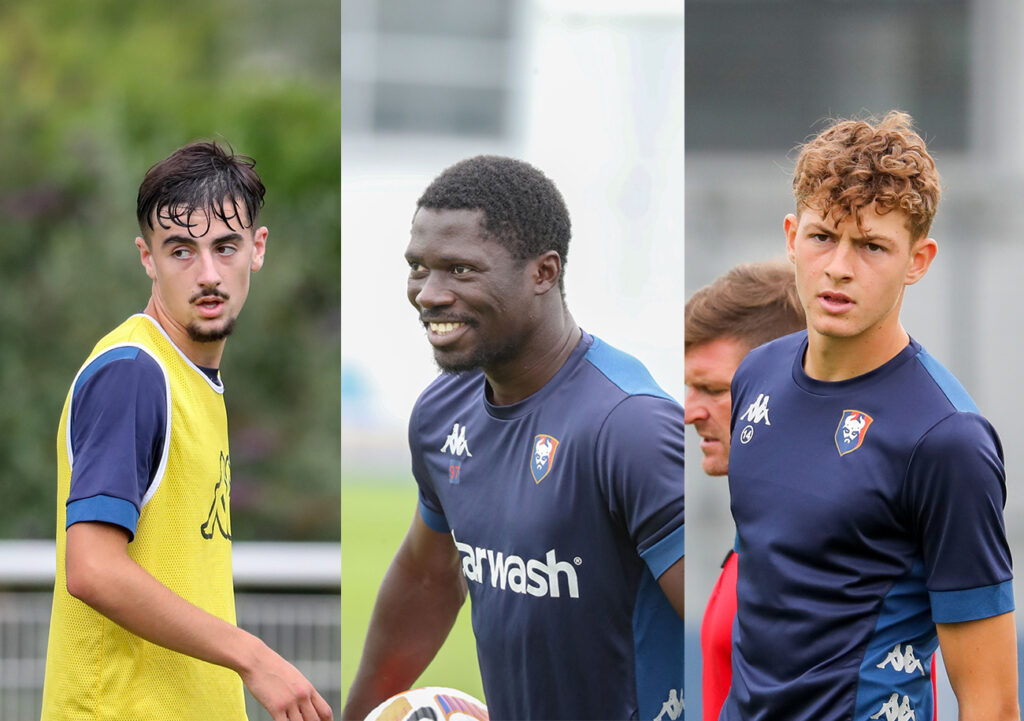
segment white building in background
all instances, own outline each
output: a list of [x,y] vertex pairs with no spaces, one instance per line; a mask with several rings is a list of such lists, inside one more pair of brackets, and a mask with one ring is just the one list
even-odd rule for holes
[[640,358],[668,392],[682,399],[683,207],[683,19],[679,2],[568,2],[552,0],[483,3],[461,0],[425,4],[392,0],[347,0],[342,7],[342,261],[343,467],[382,466],[402,471],[409,466],[404,448],[406,418],[417,395],[436,374],[430,350],[404,292],[407,269],[402,258],[417,197],[440,171],[461,159],[483,153],[509,154],[534,164],[552,178],[565,197],[574,224],[565,284],[569,306],[580,326]]

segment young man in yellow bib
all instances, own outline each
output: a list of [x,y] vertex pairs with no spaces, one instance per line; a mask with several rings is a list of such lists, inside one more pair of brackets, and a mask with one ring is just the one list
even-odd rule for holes
[[268,230],[255,224],[265,191],[251,159],[227,152],[215,143],[197,142],[180,149],[149,170],[139,190],[137,211],[141,234],[135,242],[153,290],[144,312],[132,316],[99,341],[72,383],[60,420],[58,435],[57,568],[43,698],[42,720],[89,721],[132,719],[226,721],[246,719],[242,683],[277,721],[320,721],[332,718],[330,708],[301,673],[258,638],[236,627],[231,566],[230,459],[222,384],[218,370],[227,337],[248,295],[250,275],[263,265]]

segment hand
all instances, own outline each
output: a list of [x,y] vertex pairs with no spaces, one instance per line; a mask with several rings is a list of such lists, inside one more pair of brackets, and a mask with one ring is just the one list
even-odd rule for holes
[[291,664],[264,644],[258,656],[251,669],[240,674],[245,685],[256,699],[271,715],[274,721],[333,721],[333,711],[308,680]]

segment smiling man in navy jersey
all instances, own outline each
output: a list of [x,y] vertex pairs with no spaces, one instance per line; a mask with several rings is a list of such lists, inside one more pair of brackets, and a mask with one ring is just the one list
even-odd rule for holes
[[721,719],[903,720],[932,718],[931,663],[938,644],[959,704],[960,719],[1019,719],[1011,560],[1004,529],[1005,478],[1000,440],[956,379],[906,333],[898,318],[905,288],[926,275],[938,245],[927,235],[939,200],[939,178],[932,159],[907,115],[894,110],[879,121],[837,121],[801,148],[793,179],[797,213],[785,217],[786,245],[809,328],[750,351],[733,377],[729,478],[739,557],[732,685]]
[[409,266],[408,295],[424,327],[442,374],[419,398],[410,419],[409,440],[420,496],[412,525],[382,583],[361,662],[343,717],[359,718],[380,701],[409,687],[429,663],[451,628],[468,589],[487,705],[493,719],[681,719],[682,711],[683,639],[683,412],[637,360],[579,329],[565,305],[563,279],[570,234],[569,216],[556,186],[534,167],[509,158],[483,156],[461,162],[443,172],[420,197],[405,256]]

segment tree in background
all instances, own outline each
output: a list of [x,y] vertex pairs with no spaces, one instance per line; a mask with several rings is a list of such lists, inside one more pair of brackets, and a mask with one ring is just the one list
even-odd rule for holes
[[231,421],[233,524],[236,538],[336,540],[339,532],[339,509],[340,7],[336,0],[177,0],[173,2],[102,0],[84,4],[61,0],[41,4],[18,0],[0,5],[0,159],[0,389],[0,537],[52,537],[55,499],[55,437],[57,420],[71,379],[97,339],[129,314],[142,309],[150,289],[136,252],[135,194],[146,169],[180,145],[197,138],[214,138],[253,158],[269,192],[260,222],[271,228],[266,267],[253,281],[253,290],[221,366]]

